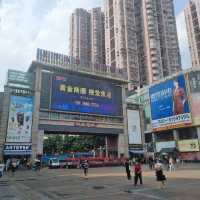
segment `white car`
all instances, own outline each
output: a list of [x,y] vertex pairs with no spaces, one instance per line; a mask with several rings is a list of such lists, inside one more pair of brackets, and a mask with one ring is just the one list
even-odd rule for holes
[[60,168],[60,164],[58,159],[56,158],[50,158],[49,161],[49,165],[48,165],[50,169],[55,168]]

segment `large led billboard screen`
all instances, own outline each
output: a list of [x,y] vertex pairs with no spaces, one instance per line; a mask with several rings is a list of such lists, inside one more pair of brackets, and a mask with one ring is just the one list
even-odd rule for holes
[[94,78],[72,74],[68,74],[64,75],[55,74],[53,75],[52,84],[51,107],[52,110],[57,110],[75,112],[95,114],[101,115],[118,116],[122,116],[122,94],[121,87],[115,85],[108,81],[103,80],[99,80]]
[[172,79],[168,80],[162,83],[152,86],[149,90],[151,106],[152,127],[154,131],[164,130],[172,128],[180,127],[185,126],[191,124],[191,117],[188,98],[186,87],[185,79],[184,75],[180,75]]

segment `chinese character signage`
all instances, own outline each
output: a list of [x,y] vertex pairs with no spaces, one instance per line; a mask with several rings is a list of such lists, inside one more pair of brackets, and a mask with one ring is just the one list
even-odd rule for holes
[[194,125],[200,125],[200,71],[196,71],[194,72],[190,72],[189,75],[190,94],[190,99],[192,116]]
[[168,80],[164,82],[153,86],[149,89],[151,106],[152,127],[154,131],[164,130],[172,128],[180,127],[188,125],[192,124],[191,123],[191,116],[189,107],[189,103],[187,94],[185,80],[184,75],[179,75],[179,76],[173,79]]
[[51,108],[54,110],[59,110],[77,112],[86,113],[90,113],[103,115],[120,116],[122,115],[122,111],[121,88],[112,84],[107,81],[94,79],[94,78],[85,77],[81,77],[77,75],[68,74],[64,76],[62,75],[54,75],[53,78],[52,89]]
[[12,96],[11,97],[10,101],[9,114],[8,124],[6,141],[7,142],[17,143],[22,142],[31,142],[31,135],[32,121],[33,103],[33,99],[32,97]]

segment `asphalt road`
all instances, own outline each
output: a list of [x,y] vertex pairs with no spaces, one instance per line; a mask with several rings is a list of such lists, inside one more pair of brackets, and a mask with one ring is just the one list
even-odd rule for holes
[[166,173],[168,178],[167,185],[165,189],[159,189],[158,184],[155,180],[155,176],[153,171],[144,171],[143,175],[144,185],[140,186],[134,187],[133,180],[128,181],[125,176],[125,171],[123,167],[89,169],[89,174],[88,179],[84,177],[81,170],[77,169],[43,169],[39,172],[27,171],[17,171],[15,175],[13,176],[9,173],[0,179],[0,200],[65,200],[121,200],[200,200],[200,170],[199,166],[192,169],[180,169],[175,172],[170,173]]

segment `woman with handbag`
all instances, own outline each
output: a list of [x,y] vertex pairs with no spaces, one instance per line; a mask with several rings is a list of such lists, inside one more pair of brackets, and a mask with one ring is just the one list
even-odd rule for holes
[[160,182],[160,188],[164,188],[165,187],[166,177],[163,172],[163,167],[162,163],[158,161],[155,165],[156,177],[158,182]]

